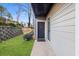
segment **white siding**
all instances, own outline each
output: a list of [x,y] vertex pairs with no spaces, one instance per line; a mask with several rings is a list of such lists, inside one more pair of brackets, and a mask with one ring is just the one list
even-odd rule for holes
[[79,3],[74,4],[76,5],[75,8],[76,6],[75,10],[76,9],[75,15],[76,17],[75,16],[76,20],[75,23],[76,21],[75,26],[76,24],[75,29],[76,29],[75,32],[76,30],[75,36],[75,40],[76,38],[75,43],[75,55],[78,56],[79,56]]
[[[50,43],[54,50],[57,56],[58,55],[75,55],[75,4],[60,4],[58,5],[62,5],[61,6],[57,12],[55,13],[51,13],[50,11],[50,13],[47,18],[48,19],[50,16]],[[46,33],[45,38],[47,39],[48,38],[47,35],[48,37],[47,32],[47,23],[46,26]],[[53,8],[55,7],[53,7],[51,11],[54,11],[53,10]],[[46,24],[47,22],[48,20],[46,20]]]

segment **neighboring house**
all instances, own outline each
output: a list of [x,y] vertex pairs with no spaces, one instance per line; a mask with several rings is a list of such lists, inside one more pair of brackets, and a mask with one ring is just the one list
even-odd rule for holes
[[75,55],[75,4],[71,3],[53,3],[55,4],[47,3],[32,3],[31,6],[32,4],[32,8],[34,12],[35,17],[34,24],[35,39],[37,39],[37,41],[48,41],[51,46],[53,49],[56,55],[62,55],[60,56],[65,55]]
[[0,17],[0,22],[8,24],[6,23],[10,23],[14,22],[4,17]]

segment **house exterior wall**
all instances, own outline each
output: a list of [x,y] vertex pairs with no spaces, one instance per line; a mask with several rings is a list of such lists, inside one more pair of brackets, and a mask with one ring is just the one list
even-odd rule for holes
[[[32,8],[31,9],[31,21],[32,19],[34,30],[33,28],[34,34],[33,38],[36,39],[36,20],[35,15]],[[32,6],[31,5],[31,7],[32,7]]]
[[76,9],[75,14],[76,18],[75,16],[76,19],[75,20],[76,23],[74,24],[76,25],[75,28],[76,29],[75,32],[76,30],[75,36],[76,40],[75,38],[75,55],[78,56],[79,56],[79,3],[74,4],[76,5],[75,8]]
[[[46,18],[46,21],[45,30],[46,28],[45,33],[45,38],[53,48],[54,51],[56,55],[75,55],[75,4],[68,3],[70,4],[66,3],[67,4],[63,3],[61,4],[60,2],[59,4],[55,4],[51,9]],[[50,41],[48,41],[48,26],[47,28],[48,24],[48,19],[50,16]]]

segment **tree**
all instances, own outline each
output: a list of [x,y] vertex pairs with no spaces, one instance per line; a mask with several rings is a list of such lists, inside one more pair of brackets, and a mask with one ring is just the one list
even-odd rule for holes
[[16,20],[17,18],[17,22],[19,22],[19,19],[21,15],[24,11],[25,10],[23,4],[19,3],[17,5],[17,3],[14,5],[18,7],[18,10],[16,12],[17,16]]
[[2,6],[0,6],[0,16],[2,17],[5,10],[6,9]]
[[19,18],[21,14],[21,8],[18,4],[18,11],[16,12],[17,14],[17,22],[19,22]]
[[[31,8],[30,8],[30,4],[28,4],[26,5],[26,4],[21,4],[20,2],[19,4],[16,4],[18,6],[18,11],[17,11],[17,22],[19,22],[19,18],[22,12],[23,13],[24,12],[28,14],[28,27],[30,27],[30,23],[31,23]],[[29,5],[27,6],[27,5]]]
[[31,20],[31,12],[30,5],[28,11],[29,9],[28,14],[29,23],[28,21],[28,27],[30,27],[31,23],[30,24]]
[[[6,23],[7,20],[12,20],[13,18],[11,14],[12,13],[9,13],[7,9],[5,7],[1,6],[0,7],[0,20],[1,20],[3,24],[4,21],[3,20],[4,18]],[[6,19],[7,16],[8,19]]]
[[[31,7],[29,3],[28,5],[28,10],[24,10],[27,14],[28,12],[28,26],[30,29],[31,23]],[[23,6],[26,8],[26,6],[24,4]]]
[[13,18],[11,14],[12,13],[7,12],[6,16],[7,16],[9,20],[12,20]]

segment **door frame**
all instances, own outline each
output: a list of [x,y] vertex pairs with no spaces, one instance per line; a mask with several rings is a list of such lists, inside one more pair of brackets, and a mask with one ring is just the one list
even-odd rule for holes
[[[38,22],[45,22],[45,24],[47,23],[45,21],[47,20],[37,20],[36,23],[36,38],[38,41]],[[44,25],[44,27],[45,27],[45,26]],[[45,30],[44,29],[44,31],[45,31]],[[44,37],[45,37],[45,36],[44,35]]]
[[47,28],[48,39],[50,42],[50,16],[47,21],[47,27],[48,29]]

